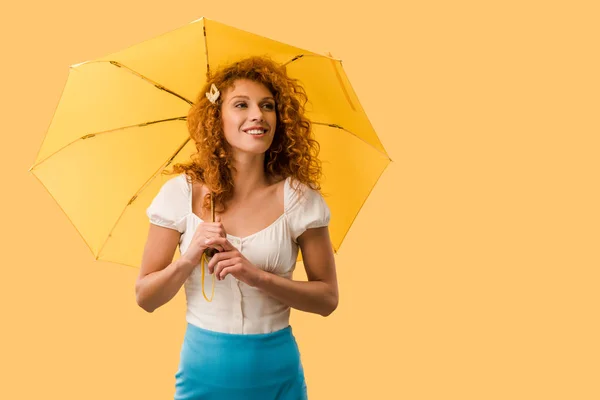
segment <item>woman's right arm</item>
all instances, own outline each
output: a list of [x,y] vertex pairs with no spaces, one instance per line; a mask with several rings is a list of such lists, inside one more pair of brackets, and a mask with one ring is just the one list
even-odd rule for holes
[[180,289],[197,264],[182,257],[173,262],[173,257],[179,241],[181,233],[172,229],[150,224],[149,232],[142,259],[140,272],[135,285],[136,300],[138,305],[146,311],[150,313],[172,299]]

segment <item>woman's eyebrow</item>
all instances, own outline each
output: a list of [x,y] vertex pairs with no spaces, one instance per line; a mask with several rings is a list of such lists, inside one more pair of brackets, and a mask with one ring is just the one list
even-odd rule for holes
[[[248,96],[242,95],[236,95],[229,100],[232,101],[237,98],[250,99]],[[274,98],[270,96],[269,96],[262,98],[263,102],[265,100],[271,99],[269,100],[274,100]]]

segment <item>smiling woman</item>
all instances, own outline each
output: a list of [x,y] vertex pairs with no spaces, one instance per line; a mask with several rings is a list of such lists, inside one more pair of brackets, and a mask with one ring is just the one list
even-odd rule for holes
[[[318,156],[320,147],[313,134],[311,123],[305,115],[305,105],[308,100],[304,88],[294,79],[288,77],[283,66],[263,57],[250,57],[216,71],[198,96],[188,115],[188,129],[197,149],[191,163],[175,165],[173,169],[174,173],[185,173],[194,180],[204,182],[210,189],[217,211],[222,211],[233,195],[234,185],[233,175],[241,165],[233,160],[245,160],[254,154],[263,160],[264,174],[268,177],[284,178],[291,175],[298,181],[320,192],[321,166]],[[242,137],[247,139],[251,134],[245,131],[255,127],[268,130],[261,141],[239,141]],[[221,95],[212,102],[206,95],[213,85]],[[204,196],[203,209],[210,210],[210,197],[208,191]],[[242,136],[242,132],[249,134]]]
[[[277,119],[275,107],[275,100],[272,94],[263,84],[247,79],[240,79],[227,91],[224,97],[222,109],[223,127],[225,138],[228,144],[239,152],[246,152],[258,154],[266,152],[272,143],[277,123]],[[256,139],[265,139],[258,141],[252,140],[248,142],[248,137]]]
[[[177,175],[166,182],[147,210],[151,225],[136,288],[138,305],[150,312],[169,301],[183,285],[187,300],[187,327],[176,377],[175,399],[307,399],[307,393],[303,367],[298,347],[289,322],[291,308],[327,316],[337,308],[338,290],[332,247],[329,235],[330,210],[320,192],[321,166],[318,157],[319,146],[313,137],[310,121],[303,115],[306,96],[301,86],[286,75],[284,67],[264,58],[253,57],[220,69],[209,81],[188,115],[188,127],[197,149],[190,163],[174,165],[172,173]],[[199,264],[204,254],[214,250],[218,251],[206,266],[213,277],[214,298],[207,299]],[[308,281],[291,280],[301,250]],[[178,245],[181,252],[181,259],[171,261]],[[212,221],[211,199],[217,214],[216,221]]]

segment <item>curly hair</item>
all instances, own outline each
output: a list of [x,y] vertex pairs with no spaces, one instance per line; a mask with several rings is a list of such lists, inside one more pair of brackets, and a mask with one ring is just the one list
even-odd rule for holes
[[311,121],[305,116],[305,106],[308,100],[306,93],[299,81],[288,76],[284,67],[265,56],[253,56],[231,64],[220,69],[208,78],[187,116],[187,128],[197,150],[191,157],[191,161],[183,164],[174,164],[172,172],[162,172],[168,174],[186,173],[190,182],[198,181],[209,189],[203,200],[203,209],[210,210],[210,193],[212,193],[215,211],[223,212],[226,208],[225,204],[232,198],[234,185],[233,178],[234,166],[230,148],[226,142],[221,121],[222,94],[214,104],[204,95],[214,83],[221,93],[233,86],[236,80],[247,79],[263,84],[269,89],[275,98],[277,123],[272,144],[265,154],[264,166],[266,174],[271,177],[293,178],[296,182],[302,183],[314,190],[321,191],[320,180],[322,173],[321,162],[318,157],[320,146],[313,136]]

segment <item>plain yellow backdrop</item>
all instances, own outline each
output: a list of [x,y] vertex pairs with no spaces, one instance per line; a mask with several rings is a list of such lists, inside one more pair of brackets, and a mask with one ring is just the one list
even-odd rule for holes
[[341,296],[339,309],[328,318],[292,311],[292,324],[301,349],[311,400],[346,399],[600,399],[599,294],[599,133],[600,80],[598,7],[592,2],[390,2],[379,0],[357,3],[342,1],[265,2],[172,0],[168,2],[116,1],[91,2],[59,0],[5,5],[0,29],[2,45],[2,132],[0,136],[1,206],[1,280],[0,399],[170,399],[185,326],[184,293],[150,315],[136,305],[134,293],[136,269],[94,260],[84,242],[34,176],[28,173],[58,104],[70,65],[94,59],[183,26],[203,16],[312,51],[341,57],[352,85],[394,163],[384,172],[336,256]]

